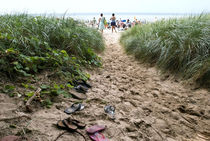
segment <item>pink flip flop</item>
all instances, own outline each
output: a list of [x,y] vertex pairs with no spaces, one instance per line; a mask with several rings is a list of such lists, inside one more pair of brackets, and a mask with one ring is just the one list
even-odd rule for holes
[[11,135],[7,136],[6,136],[1,139],[0,140],[1,141],[20,141],[24,140],[31,141],[30,139],[23,137]]
[[88,134],[93,134],[97,132],[99,132],[105,129],[106,127],[103,125],[95,125],[91,127],[90,126],[87,130],[86,128],[86,131]]
[[20,137],[11,135],[10,136],[6,136],[1,139],[0,140],[1,141],[16,141],[20,139]]
[[89,134],[89,137],[94,141],[110,141],[101,133],[97,132],[93,134]]

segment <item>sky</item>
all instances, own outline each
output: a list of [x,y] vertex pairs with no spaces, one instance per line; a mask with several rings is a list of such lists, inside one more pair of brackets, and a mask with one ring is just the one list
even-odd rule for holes
[[102,0],[47,0],[0,0],[0,13],[14,13],[18,12],[35,13],[65,13],[66,11],[69,13],[91,13],[112,12],[116,13],[120,12],[139,13],[193,13],[210,12],[210,0]]

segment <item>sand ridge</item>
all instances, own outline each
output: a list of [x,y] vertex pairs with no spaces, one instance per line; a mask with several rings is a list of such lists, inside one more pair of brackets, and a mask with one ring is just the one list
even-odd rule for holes
[[[92,75],[89,82],[94,86],[87,93],[88,99],[83,102],[86,106],[84,110],[75,113],[72,117],[76,118],[86,123],[88,127],[97,124],[102,124],[107,126],[107,127],[103,134],[112,141],[166,141],[187,140],[191,141],[202,140],[208,140],[210,136],[210,91],[203,89],[192,89],[183,85],[179,82],[173,79],[165,79],[159,73],[156,68],[147,66],[138,62],[131,56],[126,55],[119,43],[120,33],[112,33],[109,31],[105,31],[103,35],[106,43],[106,48],[104,52],[100,54],[103,64],[102,68],[88,72]],[[49,109],[38,110],[31,115],[31,120],[21,121],[21,125],[27,125],[27,127],[33,131],[31,135],[34,140],[41,141],[50,141],[56,138],[56,136],[63,131],[57,129],[55,125],[59,119],[63,119],[69,116],[64,113],[64,109],[72,104],[73,100],[66,99],[59,103],[56,103]],[[62,136],[58,141],[83,141],[84,139],[76,133],[70,133]],[[116,109],[116,119],[112,120],[105,113],[103,108],[107,105],[113,105]],[[17,102],[13,100],[9,106],[13,112]],[[6,96],[1,95],[0,99],[1,105],[4,105]],[[6,123],[0,121],[0,127],[3,127],[7,125]],[[7,111],[1,110],[2,115]],[[85,134],[85,130],[81,132]]]

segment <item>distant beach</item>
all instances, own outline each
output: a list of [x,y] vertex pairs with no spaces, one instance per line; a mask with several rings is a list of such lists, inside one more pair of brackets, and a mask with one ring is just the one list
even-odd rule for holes
[[[176,18],[184,17],[192,15],[199,15],[195,13],[114,13],[116,14],[116,18],[119,19],[125,20],[130,19],[132,22],[134,19],[135,18],[141,21],[153,22],[154,21],[163,19]],[[81,20],[88,21],[93,20],[93,17],[95,17],[97,21],[100,15],[100,11],[99,13],[66,13],[68,14],[60,13],[46,14],[42,14],[41,15],[52,16],[61,17],[65,15],[65,17],[71,17],[77,20]],[[108,19],[110,18],[112,13],[104,13],[104,16]],[[40,14],[31,14],[34,15],[40,15]]]
[[[166,19],[171,18],[175,18],[188,16],[191,14],[182,14],[166,13],[116,13],[116,18],[119,19],[125,20],[130,19],[131,21],[135,18],[141,21],[147,21],[152,22],[156,20]],[[100,13],[76,13],[74,14],[70,14],[67,16],[74,18],[74,19],[85,20],[92,20],[94,16],[97,20],[99,17]],[[112,13],[104,13],[104,16],[108,19],[110,18]]]

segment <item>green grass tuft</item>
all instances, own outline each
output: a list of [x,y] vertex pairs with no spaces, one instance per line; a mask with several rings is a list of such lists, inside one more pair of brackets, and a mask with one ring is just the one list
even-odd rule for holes
[[97,66],[101,66],[100,58],[94,53],[97,52],[103,51],[104,47],[104,42],[102,37],[100,33],[96,30],[90,28],[81,23],[70,18],[64,19],[60,19],[53,17],[43,17],[39,16],[35,17],[24,14],[18,15],[4,15],[0,16],[0,72],[2,72],[11,78],[15,78],[17,76],[31,76],[44,70],[56,71],[69,77],[73,78],[77,76],[86,76],[80,71],[81,66],[86,67]]
[[160,68],[164,72],[169,71],[175,74],[177,74],[185,79],[195,82],[198,82],[203,85],[210,85],[210,15],[206,14],[207,15],[203,14],[199,16],[192,16],[185,18],[164,20],[144,25],[136,26],[122,34],[120,41],[125,48],[125,49],[129,54],[133,54],[138,59],[142,61],[147,62],[154,64]]

